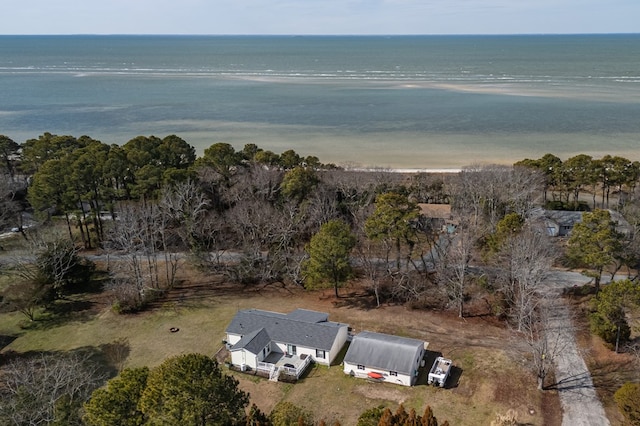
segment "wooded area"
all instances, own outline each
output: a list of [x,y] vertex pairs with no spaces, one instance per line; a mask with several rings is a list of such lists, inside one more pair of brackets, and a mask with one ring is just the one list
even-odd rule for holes
[[[454,174],[424,173],[403,174],[385,170],[354,171],[323,163],[315,156],[302,157],[292,150],[277,154],[250,144],[238,152],[228,143],[214,143],[198,158],[193,147],[177,136],[138,136],[122,146],[104,144],[85,135],[79,138],[46,134],[20,144],[0,135],[1,181],[0,229],[20,233],[35,257],[15,259],[2,265],[3,273],[13,276],[12,283],[2,290],[2,303],[21,312],[32,322],[40,311],[71,292],[84,290],[98,271],[107,275],[103,289],[114,296],[113,310],[122,313],[141,311],[175,286],[179,270],[187,263],[243,286],[289,282],[309,289],[332,288],[337,299],[350,279],[360,279],[371,296],[371,307],[391,302],[417,309],[454,310],[460,318],[488,303],[490,312],[529,339],[534,360],[545,352],[549,359],[532,367],[542,390],[553,354],[544,338],[545,318],[538,289],[554,265],[583,268],[593,277],[597,293],[602,277],[626,269],[633,280],[640,263],[640,202],[635,191],[640,178],[640,162],[609,156],[597,159],[581,154],[563,161],[549,153],[538,160],[524,160],[513,165],[471,165]],[[637,305],[636,284],[630,281],[626,290],[604,290],[591,315],[594,330],[618,350],[631,339],[625,313]],[[550,238],[545,222],[530,213],[538,208],[585,210],[569,238]],[[446,218],[426,216],[421,207],[426,204],[450,204],[452,213]],[[622,213],[630,227],[629,232],[620,232],[608,209]],[[107,258],[108,269],[102,272],[85,256],[88,252]],[[49,233],[46,229],[65,229],[64,233]],[[386,413],[387,420],[405,415]]]

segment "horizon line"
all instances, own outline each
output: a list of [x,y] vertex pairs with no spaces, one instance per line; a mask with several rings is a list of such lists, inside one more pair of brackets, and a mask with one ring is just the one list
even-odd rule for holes
[[504,36],[581,36],[604,35],[640,35],[640,32],[578,32],[556,33],[552,32],[546,33],[542,32],[538,33],[529,33],[403,33],[368,33],[364,34],[350,33],[320,34],[311,33],[307,34],[303,33],[257,33],[253,34],[247,33],[139,33],[49,33],[17,34],[4,34],[0,33],[0,36],[23,36],[27,37],[48,36],[103,36],[107,37],[112,36],[156,36],[165,37],[169,36],[176,37],[461,37],[470,36],[474,37],[481,36],[497,37]]

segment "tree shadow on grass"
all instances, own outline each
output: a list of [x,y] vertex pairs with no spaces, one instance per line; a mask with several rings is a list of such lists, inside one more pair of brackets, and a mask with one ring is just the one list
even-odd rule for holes
[[[595,388],[601,391],[613,394],[625,381],[634,378],[637,371],[635,361],[627,359],[625,360],[615,360],[601,361],[590,367],[589,371],[580,372],[549,385],[545,386],[546,390],[578,391],[587,388]],[[589,382],[589,376],[591,379],[591,385]]]
[[123,369],[125,363],[131,352],[131,348],[128,339],[122,338],[109,343],[103,344],[98,347],[103,356],[105,361],[116,370],[120,373]]
[[634,380],[637,374],[637,363],[631,357],[626,357],[622,359],[614,359],[597,362],[589,367],[590,368],[592,380],[595,388],[612,394],[616,392],[625,382]]
[[93,310],[95,303],[88,300],[66,298],[57,300],[49,304],[44,311],[36,316],[34,321],[25,321],[21,323],[21,328],[28,330],[46,330],[63,325],[70,322],[82,322],[90,320],[96,314]]
[[[364,310],[368,310],[376,308],[375,297],[367,292],[358,292],[352,291],[338,298],[332,302],[333,306],[337,308],[352,308]],[[333,294],[331,297],[334,298]]]
[[6,347],[19,337],[18,335],[0,335],[0,351]]

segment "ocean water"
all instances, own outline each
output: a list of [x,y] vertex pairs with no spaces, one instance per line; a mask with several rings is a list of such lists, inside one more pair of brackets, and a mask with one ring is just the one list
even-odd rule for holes
[[322,161],[355,166],[427,169],[456,168],[473,163],[508,163],[525,158],[537,158],[549,152],[564,158],[583,152],[598,157],[609,153],[640,161],[640,35],[548,35],[542,36],[337,36],[333,37],[243,36],[0,36],[0,132],[21,143],[45,132],[91,136],[107,143],[123,144],[135,136],[178,134],[200,152],[215,142],[229,142],[239,149],[248,142],[276,152],[292,149],[303,155],[318,155]]

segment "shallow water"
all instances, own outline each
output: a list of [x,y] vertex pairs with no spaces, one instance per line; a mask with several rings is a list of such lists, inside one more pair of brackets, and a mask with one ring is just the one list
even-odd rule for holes
[[292,148],[304,155],[317,155],[325,162],[399,168],[456,168],[475,162],[510,162],[551,152],[563,158],[582,152],[596,156],[615,154],[639,160],[640,123],[640,35],[587,35],[583,36],[510,36],[338,37],[24,36],[0,36],[0,132],[20,142],[47,132],[78,135],[87,134],[106,143],[122,144],[138,135],[178,134],[201,152],[212,143],[225,141],[239,149],[248,142],[278,152]]

